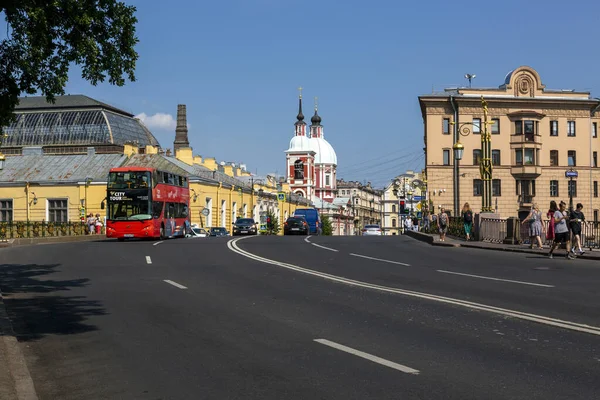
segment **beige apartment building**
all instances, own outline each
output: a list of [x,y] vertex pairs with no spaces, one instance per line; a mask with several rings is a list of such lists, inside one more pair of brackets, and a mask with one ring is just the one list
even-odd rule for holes
[[[591,97],[589,92],[547,89],[538,73],[532,67],[522,66],[510,72],[498,88],[447,88],[443,93],[419,96],[423,120],[429,198],[437,212],[440,207],[453,211],[455,202],[461,206],[468,201],[477,213],[481,210],[483,187],[479,170],[479,162],[481,155],[481,135],[484,130],[481,96],[487,101],[493,165],[492,206],[502,218],[526,215],[535,201],[545,213],[551,200],[569,202],[569,193],[573,191],[573,203],[582,202],[587,220],[598,220],[600,201],[598,197],[598,184],[600,173],[598,168],[600,101]],[[455,171],[453,148],[458,138],[464,146],[464,154]],[[579,173],[571,186],[564,173],[571,169]],[[458,195],[453,189],[459,187]]]

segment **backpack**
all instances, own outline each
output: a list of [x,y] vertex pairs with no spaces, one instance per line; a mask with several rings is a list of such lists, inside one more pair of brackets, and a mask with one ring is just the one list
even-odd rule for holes
[[447,215],[444,213],[443,212],[440,216],[440,225],[445,226],[447,225]]
[[464,215],[464,221],[468,223],[471,223],[472,221],[472,212],[470,211],[466,211]]

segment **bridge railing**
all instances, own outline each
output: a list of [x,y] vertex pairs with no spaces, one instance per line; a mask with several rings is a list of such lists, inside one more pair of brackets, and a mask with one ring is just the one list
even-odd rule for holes
[[[10,222],[0,222],[0,240],[4,241],[10,239],[48,237],[75,236],[89,235],[88,224],[84,221],[55,222],[39,221],[12,221]],[[101,234],[105,233],[103,225]]]

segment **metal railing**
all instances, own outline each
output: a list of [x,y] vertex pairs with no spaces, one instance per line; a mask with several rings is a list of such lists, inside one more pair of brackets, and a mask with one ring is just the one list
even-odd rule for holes
[[[0,222],[0,240],[4,241],[9,239],[30,238],[52,237],[75,236],[80,236],[89,234],[89,229],[86,221],[74,221],[58,223],[59,222],[35,221],[15,221],[11,222]],[[104,225],[101,230],[101,234],[105,234]]]
[[488,242],[497,243],[502,243],[507,236],[507,219],[482,218],[480,223],[479,240]]

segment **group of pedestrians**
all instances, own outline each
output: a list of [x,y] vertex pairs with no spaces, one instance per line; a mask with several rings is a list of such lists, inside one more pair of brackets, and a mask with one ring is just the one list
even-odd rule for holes
[[95,217],[93,213],[89,213],[87,217],[86,223],[88,227],[88,233],[91,234],[101,234],[103,224],[101,219],[100,214],[96,214]]
[[[553,251],[560,245],[564,244],[567,252],[566,258],[571,259],[575,258],[577,248],[579,255],[584,254],[581,243],[582,222],[586,220],[582,211],[583,205],[579,202],[574,210],[569,213],[566,209],[566,204],[563,200],[557,205],[555,201],[551,201],[549,209],[545,216],[548,218],[548,227],[546,231],[546,239],[552,241],[549,253],[549,258],[553,258]],[[535,243],[539,249],[544,249],[541,238],[543,234],[542,217],[542,213],[537,204],[533,204],[530,213],[522,222],[522,224],[529,223],[530,248],[533,248]]]

